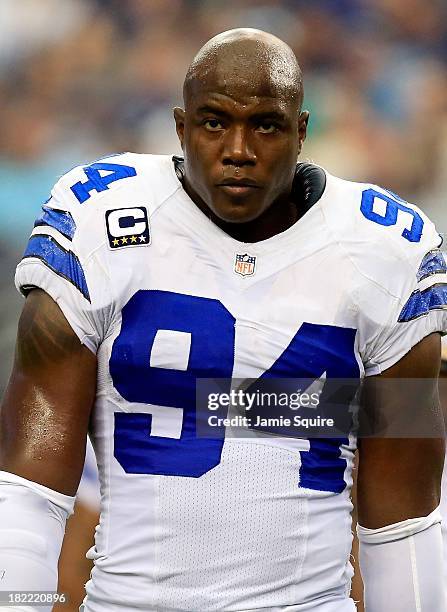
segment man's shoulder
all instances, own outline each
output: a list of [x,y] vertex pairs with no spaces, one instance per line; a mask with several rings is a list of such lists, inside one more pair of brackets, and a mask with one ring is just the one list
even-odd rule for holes
[[123,201],[123,197],[135,200],[144,197],[157,201],[166,197],[180,187],[175,175],[172,156],[144,154],[126,152],[106,156],[88,163],[76,166],[62,176],[56,183],[52,191],[49,204],[68,206],[76,214],[82,214],[95,207],[113,206],[118,203]]
[[411,273],[420,266],[427,253],[440,247],[442,240],[434,225],[419,207],[406,201],[398,195],[380,186],[370,183],[352,182],[327,174],[327,183],[322,204],[322,210],[327,227],[334,241],[360,274],[382,284],[389,285],[393,276]]
[[129,153],[106,156],[98,160],[72,168],[57,181],[35,222],[25,256],[43,258],[50,247],[59,258],[61,252],[71,254],[83,261],[87,260],[103,246],[120,247],[133,240],[143,244],[149,244],[149,220],[152,213],[165,201],[181,187],[176,177],[172,157]]

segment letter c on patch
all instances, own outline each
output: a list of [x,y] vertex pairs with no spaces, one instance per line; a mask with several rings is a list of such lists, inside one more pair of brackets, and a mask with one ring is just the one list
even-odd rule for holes
[[[114,210],[109,213],[108,220],[108,227],[110,234],[114,237],[118,238],[126,236],[143,234],[147,227],[144,211],[139,208],[129,208],[124,210]],[[134,222],[133,224],[123,227],[120,225],[120,221],[125,218],[133,218]],[[144,219],[144,221],[136,221],[139,219]]]

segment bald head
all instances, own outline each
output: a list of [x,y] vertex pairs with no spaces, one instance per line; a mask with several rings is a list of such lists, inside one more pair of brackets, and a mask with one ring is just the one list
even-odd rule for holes
[[238,28],[221,33],[209,40],[199,51],[193,60],[186,74],[183,91],[185,107],[188,108],[188,101],[203,89],[223,89],[240,86],[248,95],[251,91],[256,95],[260,94],[270,97],[286,97],[290,100],[295,100],[300,110],[303,98],[303,87],[301,70],[293,51],[286,43],[269,33],[251,28]]
[[[237,29],[222,33],[208,41],[197,54],[188,70],[184,85],[184,108],[174,108],[176,128],[184,155],[185,189],[195,203],[220,226],[230,224],[259,224],[265,228],[255,238],[269,234],[271,211],[279,211],[275,226],[278,233],[287,225],[287,216],[281,206],[291,204],[290,216],[297,208],[290,197],[297,160],[306,136],[309,113],[301,109],[303,94],[301,71],[294,54],[288,45],[271,34],[253,29]],[[231,230],[229,235],[249,236],[252,242],[254,234],[240,234]]]

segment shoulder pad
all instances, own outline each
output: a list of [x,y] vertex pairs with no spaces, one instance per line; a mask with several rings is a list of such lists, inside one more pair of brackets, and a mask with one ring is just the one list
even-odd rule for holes
[[321,197],[325,189],[327,180],[325,171],[320,167],[314,164],[308,163],[298,163],[296,169],[292,187],[292,196],[294,201],[299,205],[304,204],[303,214],[309,210]]

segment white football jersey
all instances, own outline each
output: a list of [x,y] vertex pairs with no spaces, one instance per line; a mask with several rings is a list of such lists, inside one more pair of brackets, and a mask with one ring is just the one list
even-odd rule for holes
[[297,439],[259,434],[209,440],[195,436],[195,378],[256,378],[262,375],[303,378],[350,378],[377,374],[393,365],[427,334],[447,329],[447,266],[438,249],[441,239],[423,212],[380,187],[343,181],[328,174],[323,196],[299,221],[282,233],[254,244],[240,243],[211,222],[188,197],[176,175],[172,157],[128,153],[76,168],[60,179],[35,226],[16,277],[17,288],[41,287],[57,302],[82,343],[98,355],[99,370],[91,436],[96,453],[101,484],[101,518],[91,556],[96,564],[87,587],[85,611],[239,611],[243,610],[354,611],[350,598],[351,500],[350,493],[354,439]]
[[76,497],[77,502],[85,505],[93,512],[99,512],[100,500],[99,482],[96,458],[90,440],[87,440],[86,452],[84,466]]

